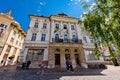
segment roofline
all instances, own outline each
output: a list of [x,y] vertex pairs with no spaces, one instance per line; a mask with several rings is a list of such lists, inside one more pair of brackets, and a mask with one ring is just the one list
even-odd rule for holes
[[41,15],[41,16],[30,14],[28,15],[30,19],[30,16],[37,17],[48,18],[49,18],[49,17]]

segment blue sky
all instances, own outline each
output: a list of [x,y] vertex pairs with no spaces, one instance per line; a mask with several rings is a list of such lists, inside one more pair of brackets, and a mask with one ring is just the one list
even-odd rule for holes
[[[14,18],[18,23],[19,21],[19,23],[24,30],[25,31],[27,31],[29,24],[29,16],[27,15],[31,14],[40,16],[41,15],[49,17],[49,16],[53,14],[64,13],[68,15],[68,16],[77,17],[75,18],[80,18],[80,15],[84,12],[86,11],[82,8],[82,7],[80,3],[82,1],[80,0],[0,0],[0,13],[5,13],[10,9],[12,9],[12,17],[14,17]],[[91,5],[93,2],[93,0],[84,0],[90,3]]]

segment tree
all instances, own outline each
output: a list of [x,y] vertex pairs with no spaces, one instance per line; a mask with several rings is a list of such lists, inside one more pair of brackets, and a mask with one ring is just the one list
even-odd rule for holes
[[[84,7],[87,7],[88,11],[88,13],[87,14],[83,14],[83,19],[85,20],[83,20],[85,28],[90,34],[93,38],[95,42],[95,46],[94,53],[97,57],[102,56],[101,52],[101,48],[104,47],[108,47],[110,54],[109,56],[112,60],[114,64],[115,65],[117,66],[118,65],[117,60],[117,58],[120,54],[120,1],[118,0],[96,0],[94,1],[95,3],[89,7],[89,5],[88,4],[84,2]],[[114,49],[113,47],[112,45],[114,45]]]

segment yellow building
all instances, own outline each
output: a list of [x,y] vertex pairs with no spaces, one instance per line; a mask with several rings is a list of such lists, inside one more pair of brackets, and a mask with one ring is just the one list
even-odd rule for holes
[[8,65],[10,63],[12,65],[16,63],[19,59],[21,51],[24,41],[24,40],[26,36],[26,34],[20,26],[13,18],[13,17],[10,16],[11,12],[11,9],[9,12],[5,14],[6,13],[0,13],[0,65]]

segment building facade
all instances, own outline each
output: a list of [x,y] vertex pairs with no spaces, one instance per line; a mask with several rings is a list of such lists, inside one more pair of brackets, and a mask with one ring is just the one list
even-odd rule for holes
[[[83,30],[82,32],[83,26],[80,26],[79,21],[77,18],[67,16],[66,14],[59,14],[57,15],[52,15],[49,17],[40,16],[30,15],[30,21],[29,28],[27,32],[27,36],[25,42],[23,52],[24,57],[23,58],[24,62],[26,60],[30,60],[36,62],[42,61],[43,60],[47,62],[48,66],[48,68],[52,68],[59,67],[64,68],[66,67],[65,63],[68,58],[71,61],[74,68],[81,66],[82,67],[87,68],[87,65],[91,59],[91,62],[97,62],[101,61],[102,63],[102,59],[96,59],[92,52],[94,48],[92,38],[91,39],[88,35],[87,36]],[[90,59],[89,57],[90,55],[91,57]]]
[[9,12],[5,14],[6,13],[0,13],[0,59],[1,65],[15,64],[15,63],[19,61],[20,54],[23,46],[24,41],[26,34],[22,29],[18,23],[13,19],[14,18],[10,16],[11,12],[11,9]]

